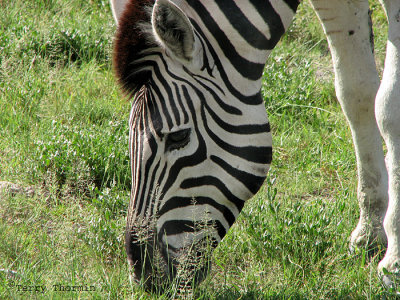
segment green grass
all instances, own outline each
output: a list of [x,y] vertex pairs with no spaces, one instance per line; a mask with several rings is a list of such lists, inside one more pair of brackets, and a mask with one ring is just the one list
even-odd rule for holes
[[[32,199],[23,195],[0,195],[0,268],[18,272],[13,280],[0,271],[0,298],[107,298],[156,299],[130,283],[123,242],[126,208],[129,199],[130,181],[127,140],[130,103],[122,98],[113,76],[111,66],[112,37],[115,27],[107,0],[80,1],[76,0],[0,1],[0,180],[35,186],[37,193]],[[264,75],[263,93],[274,136],[274,162],[266,185],[245,207],[237,222],[214,253],[212,273],[194,294],[198,299],[331,298],[379,298],[390,295],[380,285],[376,270],[380,255],[368,260],[364,249],[352,254],[348,253],[348,238],[357,221],[356,168],[350,133],[335,97],[328,48],[319,25],[309,6],[305,2],[288,34],[270,56]],[[386,31],[383,13],[373,1],[377,60],[378,66],[383,67]],[[58,284],[65,286],[82,286],[95,291],[56,292],[53,286]],[[45,286],[46,292],[21,291],[23,286]]]

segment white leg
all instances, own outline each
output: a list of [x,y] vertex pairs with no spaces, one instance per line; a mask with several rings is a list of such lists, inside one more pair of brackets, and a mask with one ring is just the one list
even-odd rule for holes
[[354,143],[358,170],[358,198],[360,209],[360,217],[358,225],[351,235],[351,248],[356,247],[375,246],[377,243],[386,245],[386,237],[383,228],[383,219],[386,211],[388,199],[387,190],[387,173],[385,165],[381,138],[374,115],[374,101],[379,85],[379,79],[375,64],[371,42],[371,35],[368,12],[368,0],[361,1],[333,0],[311,0],[312,4],[321,22],[328,40],[331,52],[335,74],[335,84],[337,97],[350,126]]
[[388,240],[388,248],[384,258],[379,265],[380,269],[385,268],[391,271],[396,271],[400,266],[394,266],[400,262],[400,0],[385,0],[384,3],[386,10],[389,23],[389,28],[385,66],[381,85],[377,94],[376,111],[376,117],[378,121],[379,127],[388,149],[386,160],[389,177],[389,204],[387,213],[384,222],[384,226]]

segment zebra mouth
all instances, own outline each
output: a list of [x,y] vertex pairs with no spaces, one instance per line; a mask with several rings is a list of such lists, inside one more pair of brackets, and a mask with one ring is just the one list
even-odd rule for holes
[[157,241],[154,234],[155,228],[151,223],[142,220],[133,222],[126,227],[125,244],[128,262],[133,271],[132,273],[134,281],[138,284],[143,286],[147,292],[162,292],[165,287],[165,282],[168,282],[172,272],[170,271],[168,260],[164,258],[163,252],[161,250],[162,246]]
[[171,288],[185,291],[192,289],[193,285],[203,281],[211,269],[211,264],[210,260],[212,251],[217,245],[217,240],[214,239],[204,238],[192,244],[179,249],[172,249],[164,243],[159,241],[154,237],[153,230],[147,230],[145,238],[143,235],[143,225],[140,231],[134,230],[139,228],[132,228],[126,231],[126,246],[128,261],[132,269],[132,273],[134,281],[145,288],[146,291],[159,294],[167,291]]

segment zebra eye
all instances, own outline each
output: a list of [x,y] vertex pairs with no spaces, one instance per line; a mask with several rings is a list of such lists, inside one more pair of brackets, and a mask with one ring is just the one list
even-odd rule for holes
[[190,133],[190,129],[185,129],[170,133],[169,133],[166,140],[166,149],[169,151],[176,150],[174,149],[179,149],[187,145],[189,141]]

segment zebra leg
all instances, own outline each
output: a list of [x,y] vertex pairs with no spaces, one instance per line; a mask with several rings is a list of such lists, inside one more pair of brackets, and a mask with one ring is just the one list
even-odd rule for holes
[[358,198],[360,210],[360,218],[357,226],[351,235],[350,248],[359,247],[373,247],[377,244],[386,245],[386,237],[383,227],[383,221],[387,206],[388,199],[387,186],[387,173],[385,165],[381,138],[374,115],[374,101],[379,85],[379,79],[373,55],[372,33],[370,23],[368,0],[359,1],[329,0],[311,0],[312,4],[320,20],[327,37],[332,57],[335,74],[335,85],[337,97],[350,126],[354,143],[358,170]]
[[381,85],[377,94],[376,111],[376,116],[379,127],[388,149],[387,154],[386,161],[389,177],[389,204],[387,213],[384,222],[384,226],[388,240],[388,247],[384,258],[378,266],[381,271],[384,267],[390,271],[399,271],[400,255],[400,1],[396,0],[385,0],[384,3],[389,23],[389,27],[385,66]]

